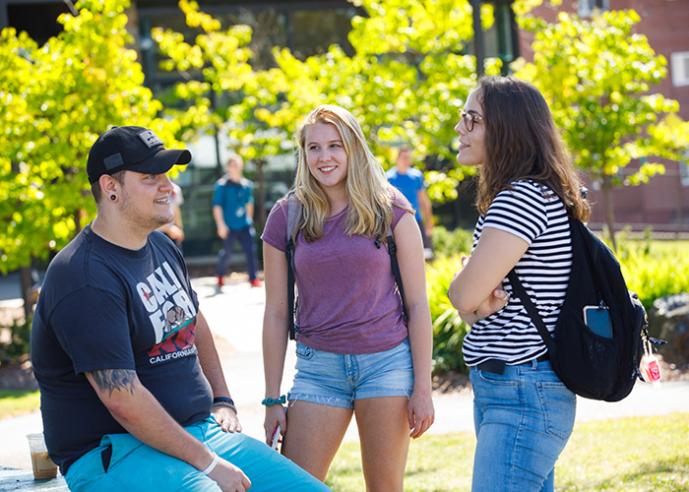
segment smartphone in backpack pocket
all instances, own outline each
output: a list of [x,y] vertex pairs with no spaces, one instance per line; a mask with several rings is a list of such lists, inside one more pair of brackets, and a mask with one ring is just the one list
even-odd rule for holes
[[613,338],[611,318],[608,307],[589,305],[583,307],[583,318],[585,323],[590,330],[597,335],[606,338]]

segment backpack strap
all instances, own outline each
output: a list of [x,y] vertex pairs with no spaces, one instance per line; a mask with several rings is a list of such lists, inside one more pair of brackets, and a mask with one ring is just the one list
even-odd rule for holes
[[507,277],[512,287],[513,292],[518,296],[538,331],[549,352],[551,352],[552,337],[548,331],[546,326],[527,292],[523,286],[516,273],[515,269],[513,269],[508,273]]
[[404,289],[399,265],[396,254],[397,248],[390,225],[387,225],[385,234],[386,234],[387,249],[390,259],[392,272],[401,298],[403,311],[403,315],[405,322],[408,322],[409,318],[407,306],[405,298]]
[[298,233],[299,219],[301,218],[302,206],[292,191],[287,196],[287,213],[286,236],[287,241],[285,252],[288,270],[287,273],[287,287],[288,319],[289,339],[294,341],[296,332],[295,317],[295,279],[294,256],[294,250],[296,242],[296,237]]
[[286,228],[288,242],[290,239],[295,245],[296,241],[296,237],[298,233],[299,226],[299,222],[301,218],[302,209],[302,205],[293,192],[287,194],[287,230]]

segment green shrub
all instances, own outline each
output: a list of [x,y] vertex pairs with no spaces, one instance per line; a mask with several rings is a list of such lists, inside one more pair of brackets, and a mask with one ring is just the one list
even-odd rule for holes
[[429,303],[433,325],[433,356],[435,373],[440,373],[452,370],[467,372],[463,359],[461,350],[463,339],[469,328],[459,317],[455,308],[451,305],[447,295],[450,282],[459,269],[460,261],[460,255],[445,257],[440,257],[428,266],[426,275],[427,279]]
[[448,257],[462,253],[466,254],[471,250],[472,240],[472,232],[467,230],[458,228],[450,232],[445,228],[441,226],[434,226],[432,233],[432,241],[435,257]]
[[460,268],[460,256],[469,254],[472,243],[472,232],[460,228],[450,231],[440,225],[433,228],[432,237],[435,259],[427,268],[427,278],[429,302],[433,327],[433,347],[434,373],[442,373],[452,370],[467,373],[461,350],[463,339],[468,330],[469,326],[461,320],[456,310],[451,304],[447,296],[448,286]]
[[617,257],[630,290],[637,293],[644,306],[648,309],[652,306],[654,300],[669,295],[689,292],[689,243],[685,241],[653,241],[647,239],[642,241],[634,240],[623,240],[618,243]]

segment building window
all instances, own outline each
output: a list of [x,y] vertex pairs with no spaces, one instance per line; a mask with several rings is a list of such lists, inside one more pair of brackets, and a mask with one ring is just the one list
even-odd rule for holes
[[671,67],[673,86],[685,86],[689,85],[689,51],[684,52],[676,52],[671,55]]
[[[63,29],[62,25],[57,22],[58,16],[63,13],[67,13],[70,11],[65,2],[55,0],[49,1],[16,1],[6,4],[7,25],[14,27],[18,31],[24,31],[40,45],[44,44],[50,38],[59,34]],[[4,8],[3,2],[0,2],[0,8]],[[5,27],[0,24],[0,28]]]
[[584,17],[590,17],[595,10],[609,10],[609,0],[578,0],[578,12],[579,16]]

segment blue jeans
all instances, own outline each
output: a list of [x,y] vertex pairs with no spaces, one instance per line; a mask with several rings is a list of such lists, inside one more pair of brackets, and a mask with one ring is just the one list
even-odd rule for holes
[[293,386],[288,395],[290,401],[300,400],[322,405],[343,408],[354,408],[354,400],[399,396],[408,398],[412,394],[414,379],[410,342],[406,339],[393,348],[379,352],[367,354],[341,354],[314,349],[299,342],[296,349],[297,357],[295,380]]
[[559,379],[552,369],[549,361],[538,362],[534,360],[517,366],[506,366],[503,375],[482,371],[475,367],[471,367],[470,376],[474,394],[474,416],[477,444],[474,460],[472,492],[490,491],[521,492],[552,492],[554,488],[554,466],[572,431],[576,408],[576,397]]
[[250,280],[257,279],[257,261],[256,254],[255,231],[252,225],[247,227],[236,230],[229,230],[227,237],[223,241],[223,246],[219,253],[216,272],[218,276],[224,276],[227,272],[231,258],[234,242],[238,241],[246,256],[247,266]]
[[[71,491],[82,492],[141,492],[162,491],[221,492],[217,483],[187,463],[148,446],[129,434],[110,434],[103,437],[99,446],[85,454],[70,466],[65,477]],[[252,482],[251,492],[270,491],[329,491],[327,487],[291,461],[274,451],[267,445],[240,433],[225,433],[213,418],[209,418],[185,428],[190,434],[220,456],[242,469]],[[110,451],[109,466],[104,465],[103,455]]]

